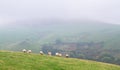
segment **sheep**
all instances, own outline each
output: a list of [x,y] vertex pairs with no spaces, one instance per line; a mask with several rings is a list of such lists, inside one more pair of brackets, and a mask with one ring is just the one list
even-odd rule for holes
[[26,53],[26,49],[21,50],[25,53]]
[[60,53],[57,55],[60,57],[62,57],[62,54]]
[[40,54],[43,55],[44,54],[43,51],[40,51]]
[[65,55],[67,59],[69,56],[68,54]]
[[32,53],[32,51],[30,50],[28,50],[27,53]]
[[50,52],[48,52],[48,55],[51,56],[53,54]]
[[55,53],[56,56],[59,56],[59,53]]

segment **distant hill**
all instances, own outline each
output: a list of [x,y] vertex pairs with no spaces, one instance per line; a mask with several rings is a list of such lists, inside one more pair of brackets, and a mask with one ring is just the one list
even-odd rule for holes
[[[32,51],[37,53],[38,52],[43,49],[43,48],[45,45],[53,47],[54,50],[52,51],[57,51],[56,50],[60,52],[64,51],[71,54],[72,57],[78,57],[78,54],[78,53],[86,56],[90,56],[92,57],[86,59],[92,59],[107,53],[107,54],[111,55],[116,58],[114,59],[119,58],[120,58],[120,37],[120,25],[109,24],[101,22],[88,20],[49,20],[42,20],[36,19],[38,20],[30,20],[22,21],[18,21],[15,23],[11,23],[7,25],[0,28],[0,49],[3,50],[21,51],[23,48],[27,49],[31,49]],[[55,42],[61,42],[60,44],[58,43],[58,44]],[[46,51],[51,51],[47,49]],[[73,50],[71,50],[72,48]],[[72,51],[72,53],[70,52]],[[76,53],[77,55],[75,55]],[[88,54],[89,53],[91,54]]]
[[[111,48],[116,49],[114,48],[120,49],[119,45],[120,37],[119,39],[120,31],[120,25],[106,24],[101,22],[84,20],[72,20],[68,21],[60,20],[31,20],[27,21],[21,21],[14,23],[10,23],[10,24],[5,26],[1,28],[0,29],[0,49],[11,49],[11,50],[20,45],[19,43],[26,41],[28,42],[29,39],[31,45],[38,49],[38,45],[40,49],[40,44],[48,43],[54,41],[54,40],[59,38],[63,40],[65,37],[67,42],[67,39],[71,39],[69,40],[74,41],[76,40],[72,40],[73,37],[73,39],[80,38],[76,41],[96,41],[94,42],[104,41],[105,43],[105,47],[107,48]],[[11,47],[14,46],[14,48]]]
[[92,61],[77,59],[68,58],[60,57],[51,56],[36,54],[29,54],[18,52],[2,51],[0,51],[0,70],[120,70],[120,66],[109,64],[103,63]]

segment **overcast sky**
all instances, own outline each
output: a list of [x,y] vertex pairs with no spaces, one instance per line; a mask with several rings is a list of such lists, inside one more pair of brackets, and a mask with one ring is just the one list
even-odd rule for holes
[[38,18],[43,19],[55,18],[60,19],[87,19],[96,20],[104,22],[116,24],[120,24],[120,0],[0,0],[0,24],[8,22],[16,21],[17,20],[36,19],[34,18],[40,19]]

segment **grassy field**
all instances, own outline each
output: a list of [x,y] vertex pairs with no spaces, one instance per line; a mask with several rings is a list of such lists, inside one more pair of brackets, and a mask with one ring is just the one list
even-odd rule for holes
[[97,62],[93,61],[84,60],[69,58],[59,57],[51,56],[36,54],[30,54],[19,52],[2,51],[1,51],[0,52],[0,70],[120,70],[120,66],[110,64]]

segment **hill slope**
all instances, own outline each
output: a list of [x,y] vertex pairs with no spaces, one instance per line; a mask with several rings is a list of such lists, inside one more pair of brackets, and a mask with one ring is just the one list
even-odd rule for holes
[[[1,27],[0,28],[0,49],[3,50],[10,50],[19,51],[24,48],[28,49],[29,48],[33,50],[38,52],[41,47],[42,47],[41,45],[45,44],[52,43],[57,39],[61,39],[63,43],[64,42],[70,42],[68,41],[75,42],[104,42],[104,45],[103,45],[105,49],[120,49],[119,47],[120,43],[119,44],[120,38],[119,39],[120,31],[120,25],[104,24],[106,23],[100,22],[83,20],[77,21],[66,21],[60,20],[62,21],[55,20],[51,20],[41,21],[35,20],[37,21],[30,21],[16,22],[15,24],[11,24]],[[117,46],[114,46],[115,45]]]
[[56,57],[43,55],[35,54],[26,54],[18,52],[6,52],[0,51],[0,70],[120,70],[120,66],[110,64],[95,62],[93,61],[81,60],[69,58]]

